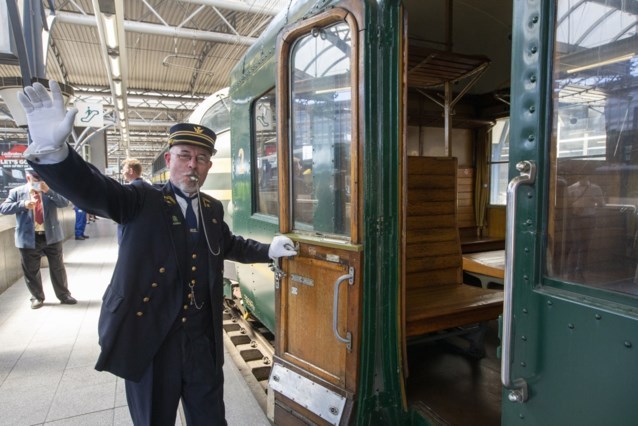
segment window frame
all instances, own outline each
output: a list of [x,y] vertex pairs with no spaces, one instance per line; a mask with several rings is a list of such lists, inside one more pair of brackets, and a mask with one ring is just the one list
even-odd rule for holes
[[299,23],[282,32],[277,43],[277,97],[279,101],[277,107],[277,126],[279,167],[287,172],[278,174],[280,193],[280,232],[285,233],[296,231],[292,219],[292,189],[290,183],[291,160],[289,123],[291,110],[290,87],[290,54],[295,43],[298,39],[309,34],[317,27],[325,27],[346,21],[352,34],[351,58],[352,70],[350,74],[350,81],[352,105],[351,121],[352,137],[350,149],[351,166],[350,170],[351,194],[350,234],[347,243],[358,244],[361,239],[360,225],[362,216],[359,206],[362,205],[359,183],[362,179],[360,162],[362,146],[359,139],[361,118],[359,84],[361,79],[360,54],[359,39],[353,35],[358,34],[358,28],[355,17],[349,12],[340,8],[336,8],[326,13]]

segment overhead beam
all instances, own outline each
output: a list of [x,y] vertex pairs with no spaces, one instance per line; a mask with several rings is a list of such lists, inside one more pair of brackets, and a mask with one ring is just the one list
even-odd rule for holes
[[[130,21],[125,20],[123,25],[125,31],[161,36],[183,38],[193,40],[206,41],[230,44],[237,44],[251,46],[257,39],[253,37],[239,36],[225,33],[202,31],[198,30],[172,27],[162,25]],[[56,19],[59,23],[64,23],[73,25],[96,26],[95,16],[91,15],[84,15],[76,13],[62,12],[57,12]]]
[[[267,2],[262,2],[263,6],[258,5],[260,2],[256,1],[249,5],[248,3],[229,0],[183,0],[181,2],[205,5],[217,8],[241,12],[251,13],[255,13],[274,16],[284,7],[280,5]],[[284,2],[278,2],[284,4]]]

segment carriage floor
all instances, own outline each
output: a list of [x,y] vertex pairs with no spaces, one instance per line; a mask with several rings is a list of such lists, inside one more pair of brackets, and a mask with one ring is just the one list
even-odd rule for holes
[[486,356],[481,359],[475,359],[459,351],[458,347],[444,340],[437,340],[408,346],[409,376],[407,382],[407,395],[409,404],[422,412],[426,412],[434,424],[465,425],[500,425],[501,384],[500,379],[500,360],[495,356],[499,342],[497,321],[489,321],[485,341]]

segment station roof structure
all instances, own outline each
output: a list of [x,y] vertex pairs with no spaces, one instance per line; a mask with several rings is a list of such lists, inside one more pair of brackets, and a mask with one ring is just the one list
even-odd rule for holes
[[[148,166],[165,144],[169,126],[177,122],[185,121],[196,106],[209,95],[229,85],[229,74],[239,59],[281,9],[288,6],[289,0],[50,0],[41,2],[45,40],[42,47],[46,79],[54,79],[74,90],[69,102],[101,103],[104,108],[104,121],[107,126],[107,148],[110,166],[116,166],[118,161],[128,156],[135,157]],[[27,139],[25,130],[17,127],[7,104],[0,98],[0,140],[14,140]],[[21,76],[20,64],[0,63],[0,87],[14,84]]]

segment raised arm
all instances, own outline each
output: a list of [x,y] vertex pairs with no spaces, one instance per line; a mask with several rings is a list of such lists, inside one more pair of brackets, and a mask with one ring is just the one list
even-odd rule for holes
[[32,86],[24,88],[24,93],[18,93],[18,99],[25,110],[31,142],[24,154],[26,159],[36,163],[51,164],[61,162],[68,154],[68,148],[66,141],[71,132],[77,109],[73,108],[66,111],[61,90],[56,81],[50,80],[49,85],[51,92],[50,97],[46,88],[40,83],[36,82]]
[[92,165],[84,161],[66,142],[72,128],[76,111],[75,107],[66,112],[61,91],[57,82],[51,80],[49,84],[51,96],[42,84],[38,83],[24,89],[24,94],[18,94],[18,98],[26,113],[29,131],[32,141],[24,154],[30,164],[53,190],[80,208],[102,216],[111,218],[119,223],[125,223],[137,214],[142,194],[129,184],[125,186],[116,181],[105,176]]

